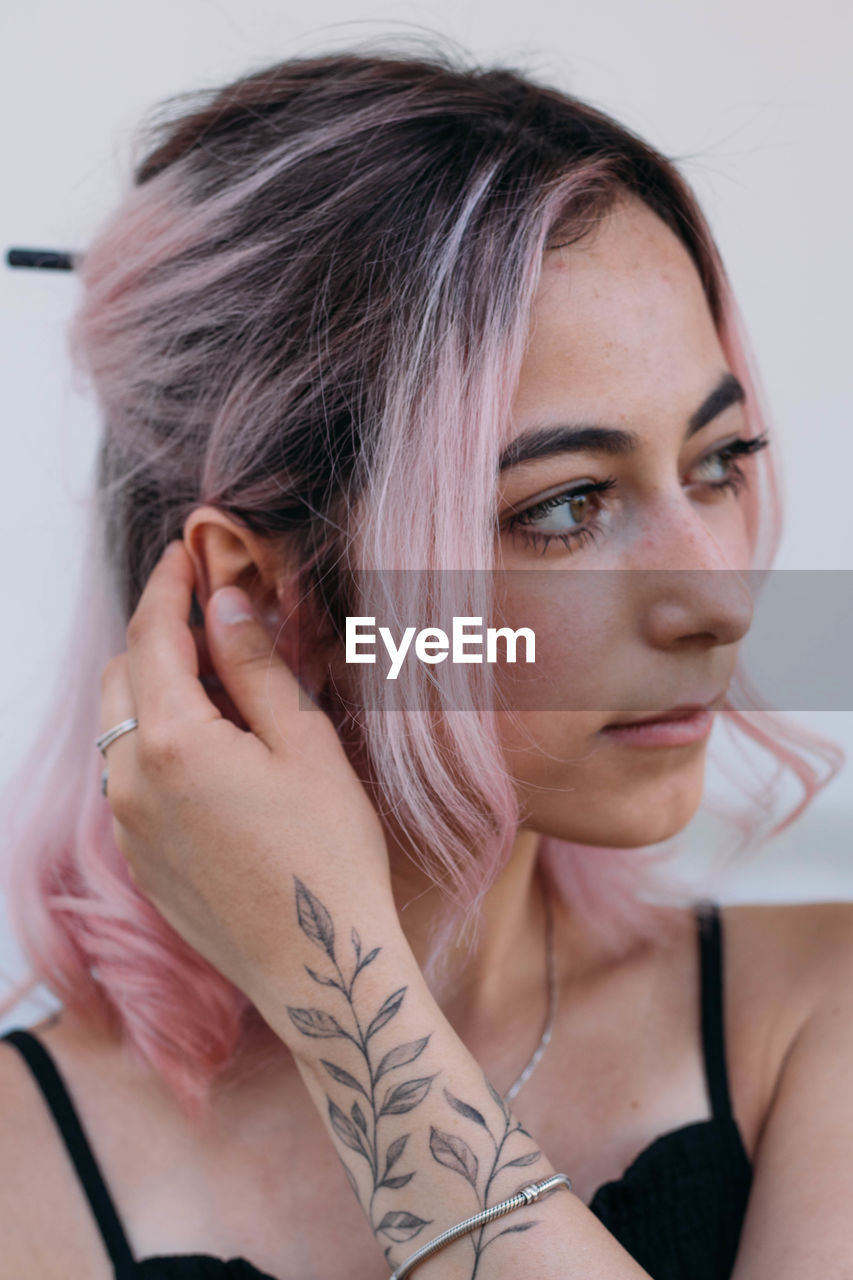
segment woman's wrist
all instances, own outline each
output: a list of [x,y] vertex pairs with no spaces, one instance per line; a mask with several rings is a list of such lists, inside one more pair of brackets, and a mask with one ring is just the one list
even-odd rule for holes
[[287,1044],[296,1059],[309,1066],[323,1048],[322,1041],[333,1037],[319,1034],[324,1019],[318,1018],[314,1036],[303,1018],[294,1018],[287,1010],[315,1009],[322,1013],[349,1017],[348,1028],[355,1034],[354,1000],[364,1001],[367,989],[375,990],[377,971],[369,972],[381,953],[387,970],[394,973],[388,962],[403,966],[410,978],[423,978],[401,926],[391,890],[381,893],[372,885],[370,902],[354,904],[350,888],[329,887],[307,872],[304,879],[294,873],[279,945],[262,963],[256,963],[244,991],[279,1038]]

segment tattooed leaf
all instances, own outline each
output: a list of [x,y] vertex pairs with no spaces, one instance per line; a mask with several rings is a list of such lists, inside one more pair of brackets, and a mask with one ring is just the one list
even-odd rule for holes
[[334,929],[331,916],[326,908],[315,895],[310,892],[298,877],[294,877],[296,886],[298,922],[304,933],[317,945],[324,949],[332,960],[334,960]]
[[379,1113],[380,1116],[404,1114],[414,1109],[426,1096],[429,1091],[434,1075],[423,1078],[415,1079],[404,1082],[387,1092]]
[[354,1122],[364,1135],[367,1133],[367,1124],[363,1113],[358,1103],[354,1102],[351,1109],[351,1115]]
[[317,1008],[305,1009],[287,1007],[287,1012],[295,1026],[306,1036],[317,1038],[333,1038],[340,1037],[352,1039],[348,1032],[343,1029],[334,1017]]
[[492,1098],[503,1114],[505,1118],[508,1118],[508,1110],[504,1100],[491,1083],[488,1078],[484,1077],[487,1086]]
[[370,1163],[370,1158],[358,1129],[333,1101],[329,1098],[329,1114],[332,1126],[335,1132],[344,1144],[352,1150],[365,1157]]
[[391,1020],[399,1010],[407,988],[404,986],[393,993],[385,1001],[369,1025],[365,1037],[367,1041]]
[[480,1251],[482,1253],[486,1247],[502,1236],[508,1234],[524,1232],[536,1225],[538,1220],[533,1220],[504,1228],[485,1242]]
[[305,969],[315,982],[326,987],[333,987],[342,990],[341,984],[334,978],[329,978],[323,977],[310,967],[305,965]]
[[536,1162],[541,1156],[541,1151],[537,1151],[529,1152],[514,1159],[506,1162],[500,1167],[503,1169],[513,1167],[522,1167],[530,1165]]
[[430,1149],[435,1161],[461,1174],[475,1189],[479,1166],[477,1158],[466,1142],[454,1135],[438,1130],[431,1126],[430,1135]]
[[414,1172],[403,1175],[400,1175],[384,1179],[379,1186],[390,1189],[399,1189],[405,1186],[414,1176]]
[[360,960],[356,970],[356,975],[369,965],[378,955],[380,951],[381,947],[375,947],[365,957]]
[[355,1178],[351,1171],[345,1163],[341,1160],[341,1164],[346,1174],[353,1191],[360,1205],[361,1201],[361,1198],[358,1186]]
[[375,1077],[376,1081],[393,1069],[406,1065],[415,1060],[422,1053],[430,1038],[429,1034],[422,1039],[398,1046],[384,1055],[379,1064]]
[[360,936],[356,928],[353,926],[351,933],[351,939],[357,962],[360,958],[361,952],[361,941]]
[[321,1063],[329,1074],[339,1083],[351,1088],[361,1093],[366,1097],[368,1096],[366,1091],[357,1079],[348,1072],[329,1061],[321,1059]]
[[457,1113],[468,1119],[473,1121],[482,1127],[487,1128],[486,1122],[482,1114],[475,1108],[456,1097],[445,1088],[443,1091],[447,1100]]
[[424,1226],[428,1225],[434,1220],[424,1220],[411,1213],[404,1211],[391,1211],[384,1216],[377,1229],[397,1243],[402,1243],[412,1239],[422,1230]]
[[410,1135],[406,1134],[394,1140],[390,1145],[386,1154],[385,1179],[391,1169],[397,1162],[402,1155]]

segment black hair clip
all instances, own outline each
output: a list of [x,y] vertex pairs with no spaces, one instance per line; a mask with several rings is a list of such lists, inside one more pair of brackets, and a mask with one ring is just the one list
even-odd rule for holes
[[17,248],[11,248],[7,250],[6,260],[8,267],[19,267],[69,271],[74,269],[77,264],[77,255],[72,253],[52,250]]

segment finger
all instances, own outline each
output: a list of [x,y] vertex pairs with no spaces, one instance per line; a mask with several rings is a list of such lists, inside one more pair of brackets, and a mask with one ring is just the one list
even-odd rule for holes
[[295,675],[282,658],[264,626],[254,612],[246,593],[233,586],[220,588],[210,596],[205,612],[208,652],[225,690],[253,733],[273,751],[287,741],[294,742],[292,713],[298,709],[300,686]]
[[128,662],[130,679],[140,724],[161,724],[175,719],[199,723],[221,718],[221,713],[207,695],[199,677],[199,653],[188,621],[194,584],[193,563],[182,542],[175,539],[166,549],[150,575],[128,627]]
[[[122,652],[109,660],[102,672],[99,721],[101,735],[124,721],[136,716],[136,711],[130,679],[126,652]],[[109,787],[113,787],[113,797],[116,793],[115,773],[120,777],[127,771],[128,757],[135,749],[135,744],[131,740],[135,735],[129,732],[121,735],[105,748],[103,764],[109,771],[107,798],[111,802]]]
[[209,699],[218,709],[224,718],[229,720],[242,730],[247,730],[249,727],[241,714],[232,701],[213,665],[209,652],[204,626],[190,628],[196,641],[198,651],[200,679]]
[[200,681],[207,690],[221,688],[221,683],[210,658],[204,625],[190,627],[197,649],[199,677]]
[[119,723],[136,715],[135,703],[128,668],[127,653],[123,652],[111,658],[103,669],[100,687],[101,691],[99,720],[100,736]]

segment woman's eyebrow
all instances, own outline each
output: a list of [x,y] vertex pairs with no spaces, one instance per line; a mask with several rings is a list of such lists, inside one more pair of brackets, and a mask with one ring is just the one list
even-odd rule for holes
[[[578,424],[540,427],[520,434],[504,450],[499,459],[498,474],[525,461],[544,458],[558,453],[588,451],[601,453],[611,456],[623,456],[631,453],[640,445],[640,437],[632,431],[595,425]],[[741,383],[731,372],[727,372],[688,420],[685,441],[729,407],[746,400],[746,393]]]

